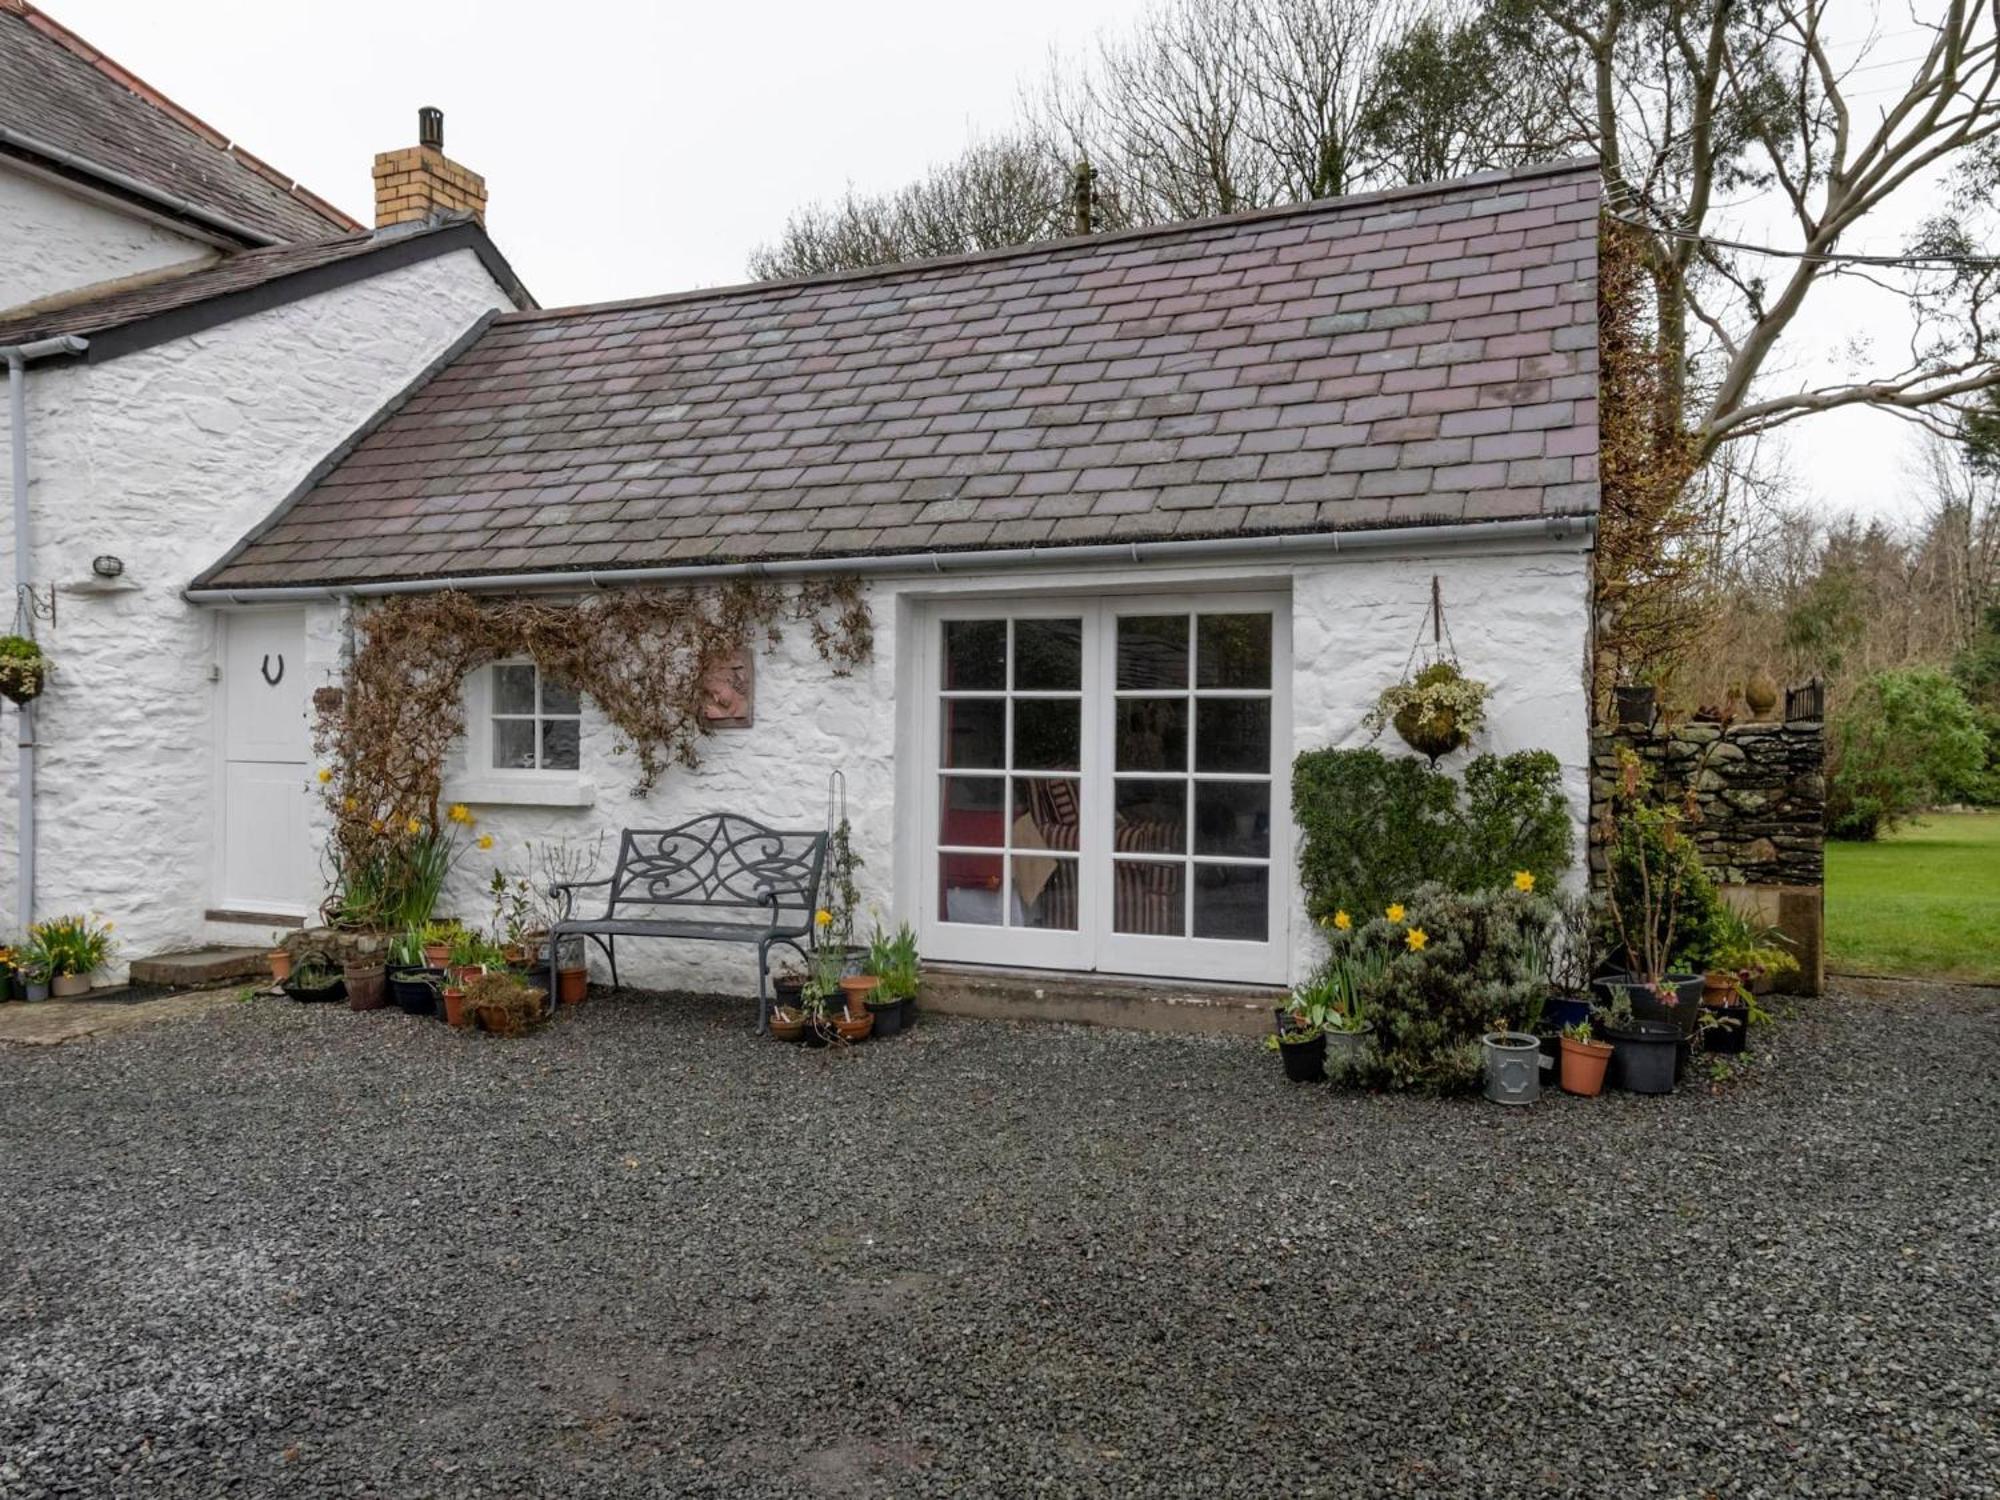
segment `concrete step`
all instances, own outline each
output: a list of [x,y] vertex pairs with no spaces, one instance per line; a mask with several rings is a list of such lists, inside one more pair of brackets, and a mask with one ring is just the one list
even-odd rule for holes
[[133,961],[130,966],[131,984],[172,989],[209,987],[234,981],[268,977],[270,972],[266,949],[243,947],[214,947],[191,951],[161,954]]
[[927,1011],[987,1019],[1055,1021],[1161,1032],[1260,1035],[1273,1028],[1272,1008],[1280,1003],[1286,991],[1262,986],[1214,984],[925,963],[919,1006]]

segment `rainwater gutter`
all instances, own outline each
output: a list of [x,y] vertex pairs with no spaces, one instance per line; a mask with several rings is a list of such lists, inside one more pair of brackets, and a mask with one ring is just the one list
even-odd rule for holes
[[1016,569],[1244,560],[1290,560],[1300,557],[1402,551],[1425,553],[1440,549],[1514,542],[1589,544],[1597,528],[1594,515],[1566,515],[1438,525],[1419,525],[1326,532],[826,558],[798,558],[756,562],[475,575],[328,585],[186,589],[182,597],[196,605],[247,605],[305,600],[338,600],[450,591],[476,592],[597,589],[649,584],[688,584],[749,577],[774,578],[814,575],[935,575]]
[[[79,355],[88,348],[85,339],[66,335],[0,349],[8,369],[14,566],[17,608],[32,607],[26,593],[32,583],[26,393],[26,368],[29,363],[57,355]],[[19,847],[17,893],[19,930],[25,935],[33,920],[35,880],[35,706],[32,701],[18,706],[17,841]]]

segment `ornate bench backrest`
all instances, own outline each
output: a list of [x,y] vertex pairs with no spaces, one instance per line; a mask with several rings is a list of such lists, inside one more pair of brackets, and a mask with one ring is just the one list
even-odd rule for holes
[[824,831],[775,830],[748,819],[727,813],[704,816],[667,830],[625,830],[611,884],[608,915],[643,919],[648,909],[675,907],[721,907],[756,910],[775,920],[784,915],[811,917],[827,845]]

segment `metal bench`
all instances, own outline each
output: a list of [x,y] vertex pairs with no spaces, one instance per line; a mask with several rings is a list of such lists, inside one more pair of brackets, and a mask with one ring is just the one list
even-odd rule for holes
[[[619,986],[614,943],[618,936],[755,944],[758,955],[760,1032],[766,1027],[770,1002],[768,964],[770,948],[783,944],[806,958],[808,949],[799,940],[810,937],[827,846],[826,832],[772,829],[736,814],[710,814],[666,830],[624,830],[613,875],[605,879],[554,886],[551,894],[561,901],[563,916],[549,932],[550,1000],[555,996],[559,948],[564,937],[588,937],[606,954],[614,990]],[[595,888],[609,891],[602,917],[574,916],[576,894]]]

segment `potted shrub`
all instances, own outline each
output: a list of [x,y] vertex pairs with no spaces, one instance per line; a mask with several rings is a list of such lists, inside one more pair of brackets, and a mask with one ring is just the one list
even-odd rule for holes
[[111,925],[86,915],[74,914],[53,918],[35,925],[32,931],[48,963],[52,993],[58,998],[69,998],[87,993],[91,987],[91,975],[109,959],[114,950]]
[[461,982],[448,980],[443,989],[442,994],[444,1019],[449,1026],[462,1029],[467,1023],[468,1017],[466,1006],[467,993]]
[[582,1003],[588,997],[589,971],[584,938],[580,935],[569,935],[557,940],[557,999],[561,1005],[574,1005]]
[[1280,1052],[1286,1077],[1294,1082],[1316,1082],[1324,1079],[1327,1044],[1325,1030],[1326,1006],[1323,998],[1310,983],[1295,990],[1287,1006],[1275,1007],[1277,1026],[1274,1034],[1265,1039],[1266,1048]]
[[1379,981],[1388,955],[1357,937],[1345,911],[1339,911],[1323,925],[1328,934],[1329,955],[1307,983],[1294,992],[1294,1004],[1303,998],[1307,1015],[1318,1016],[1336,1078],[1350,1074],[1366,1052],[1375,1028],[1368,1011],[1370,986]]
[[0,695],[21,706],[39,697],[45,685],[48,663],[39,646],[32,638],[11,634],[0,637]]
[[464,987],[463,1010],[475,1020],[480,1030],[503,1036],[516,1036],[540,1024],[546,1017],[547,991],[528,983],[510,971],[498,970],[477,976]]
[[1734,1055],[1745,1051],[1750,1024],[1766,1019],[1754,996],[1775,975],[1797,972],[1798,963],[1783,945],[1788,941],[1773,927],[1752,920],[1725,902],[1721,904],[1711,920],[1708,956],[1710,967],[1704,977],[1702,1042],[1706,1051]]
[[816,944],[823,947],[830,942],[839,950],[843,961],[843,974],[860,974],[868,950],[854,944],[856,913],[860,898],[856,876],[865,863],[852,849],[850,824],[844,814],[836,821],[829,838],[823,880],[823,905],[816,914],[818,929]]
[[386,983],[389,996],[407,1015],[436,1016],[444,975],[443,969],[426,965],[424,932],[421,927],[408,927],[392,941]]
[[1613,1052],[1612,1045],[1593,1039],[1590,1021],[1586,1019],[1563,1026],[1561,1037],[1560,1085],[1565,1092],[1594,1098],[1600,1093]]
[[460,929],[456,923],[438,920],[424,922],[422,929],[423,962],[430,968],[445,969],[450,963],[453,943]]
[[878,1038],[895,1035],[910,1021],[920,980],[920,963],[914,931],[904,922],[893,936],[887,935],[878,924],[872,934],[867,963],[868,970],[879,980],[875,992],[866,998],[868,1007],[875,1018],[875,1034]]
[[299,956],[291,978],[281,987],[289,997],[301,1003],[331,1003],[344,998],[344,986],[340,974],[322,954],[313,953]]
[[816,913],[815,920],[821,939],[820,945],[813,950],[807,976],[801,991],[801,1002],[805,1025],[803,1039],[808,1045],[823,1046],[837,1037],[834,1007],[841,995],[840,981],[844,976],[845,954],[826,938],[833,919],[824,908]]
[[1483,1059],[1484,1095],[1490,1102],[1506,1105],[1529,1105],[1539,1100],[1541,1071],[1544,1061],[1541,1039],[1532,1033],[1512,1030],[1504,1019],[1496,1019],[1493,1028],[1480,1037]]
[[1648,800],[1644,767],[1630,749],[1620,749],[1620,784],[1604,815],[1603,839],[1608,863],[1604,892],[1605,928],[1609,947],[1623,968],[1599,979],[1596,986],[1616,1004],[1622,1002],[1638,1021],[1670,1021],[1687,1040],[1699,1030],[1702,975],[1697,967],[1721,903],[1692,842],[1683,829],[1684,811]]
[[274,932],[272,946],[266,955],[274,985],[281,984],[290,977],[292,970],[292,955],[283,945],[285,935],[281,932]]

